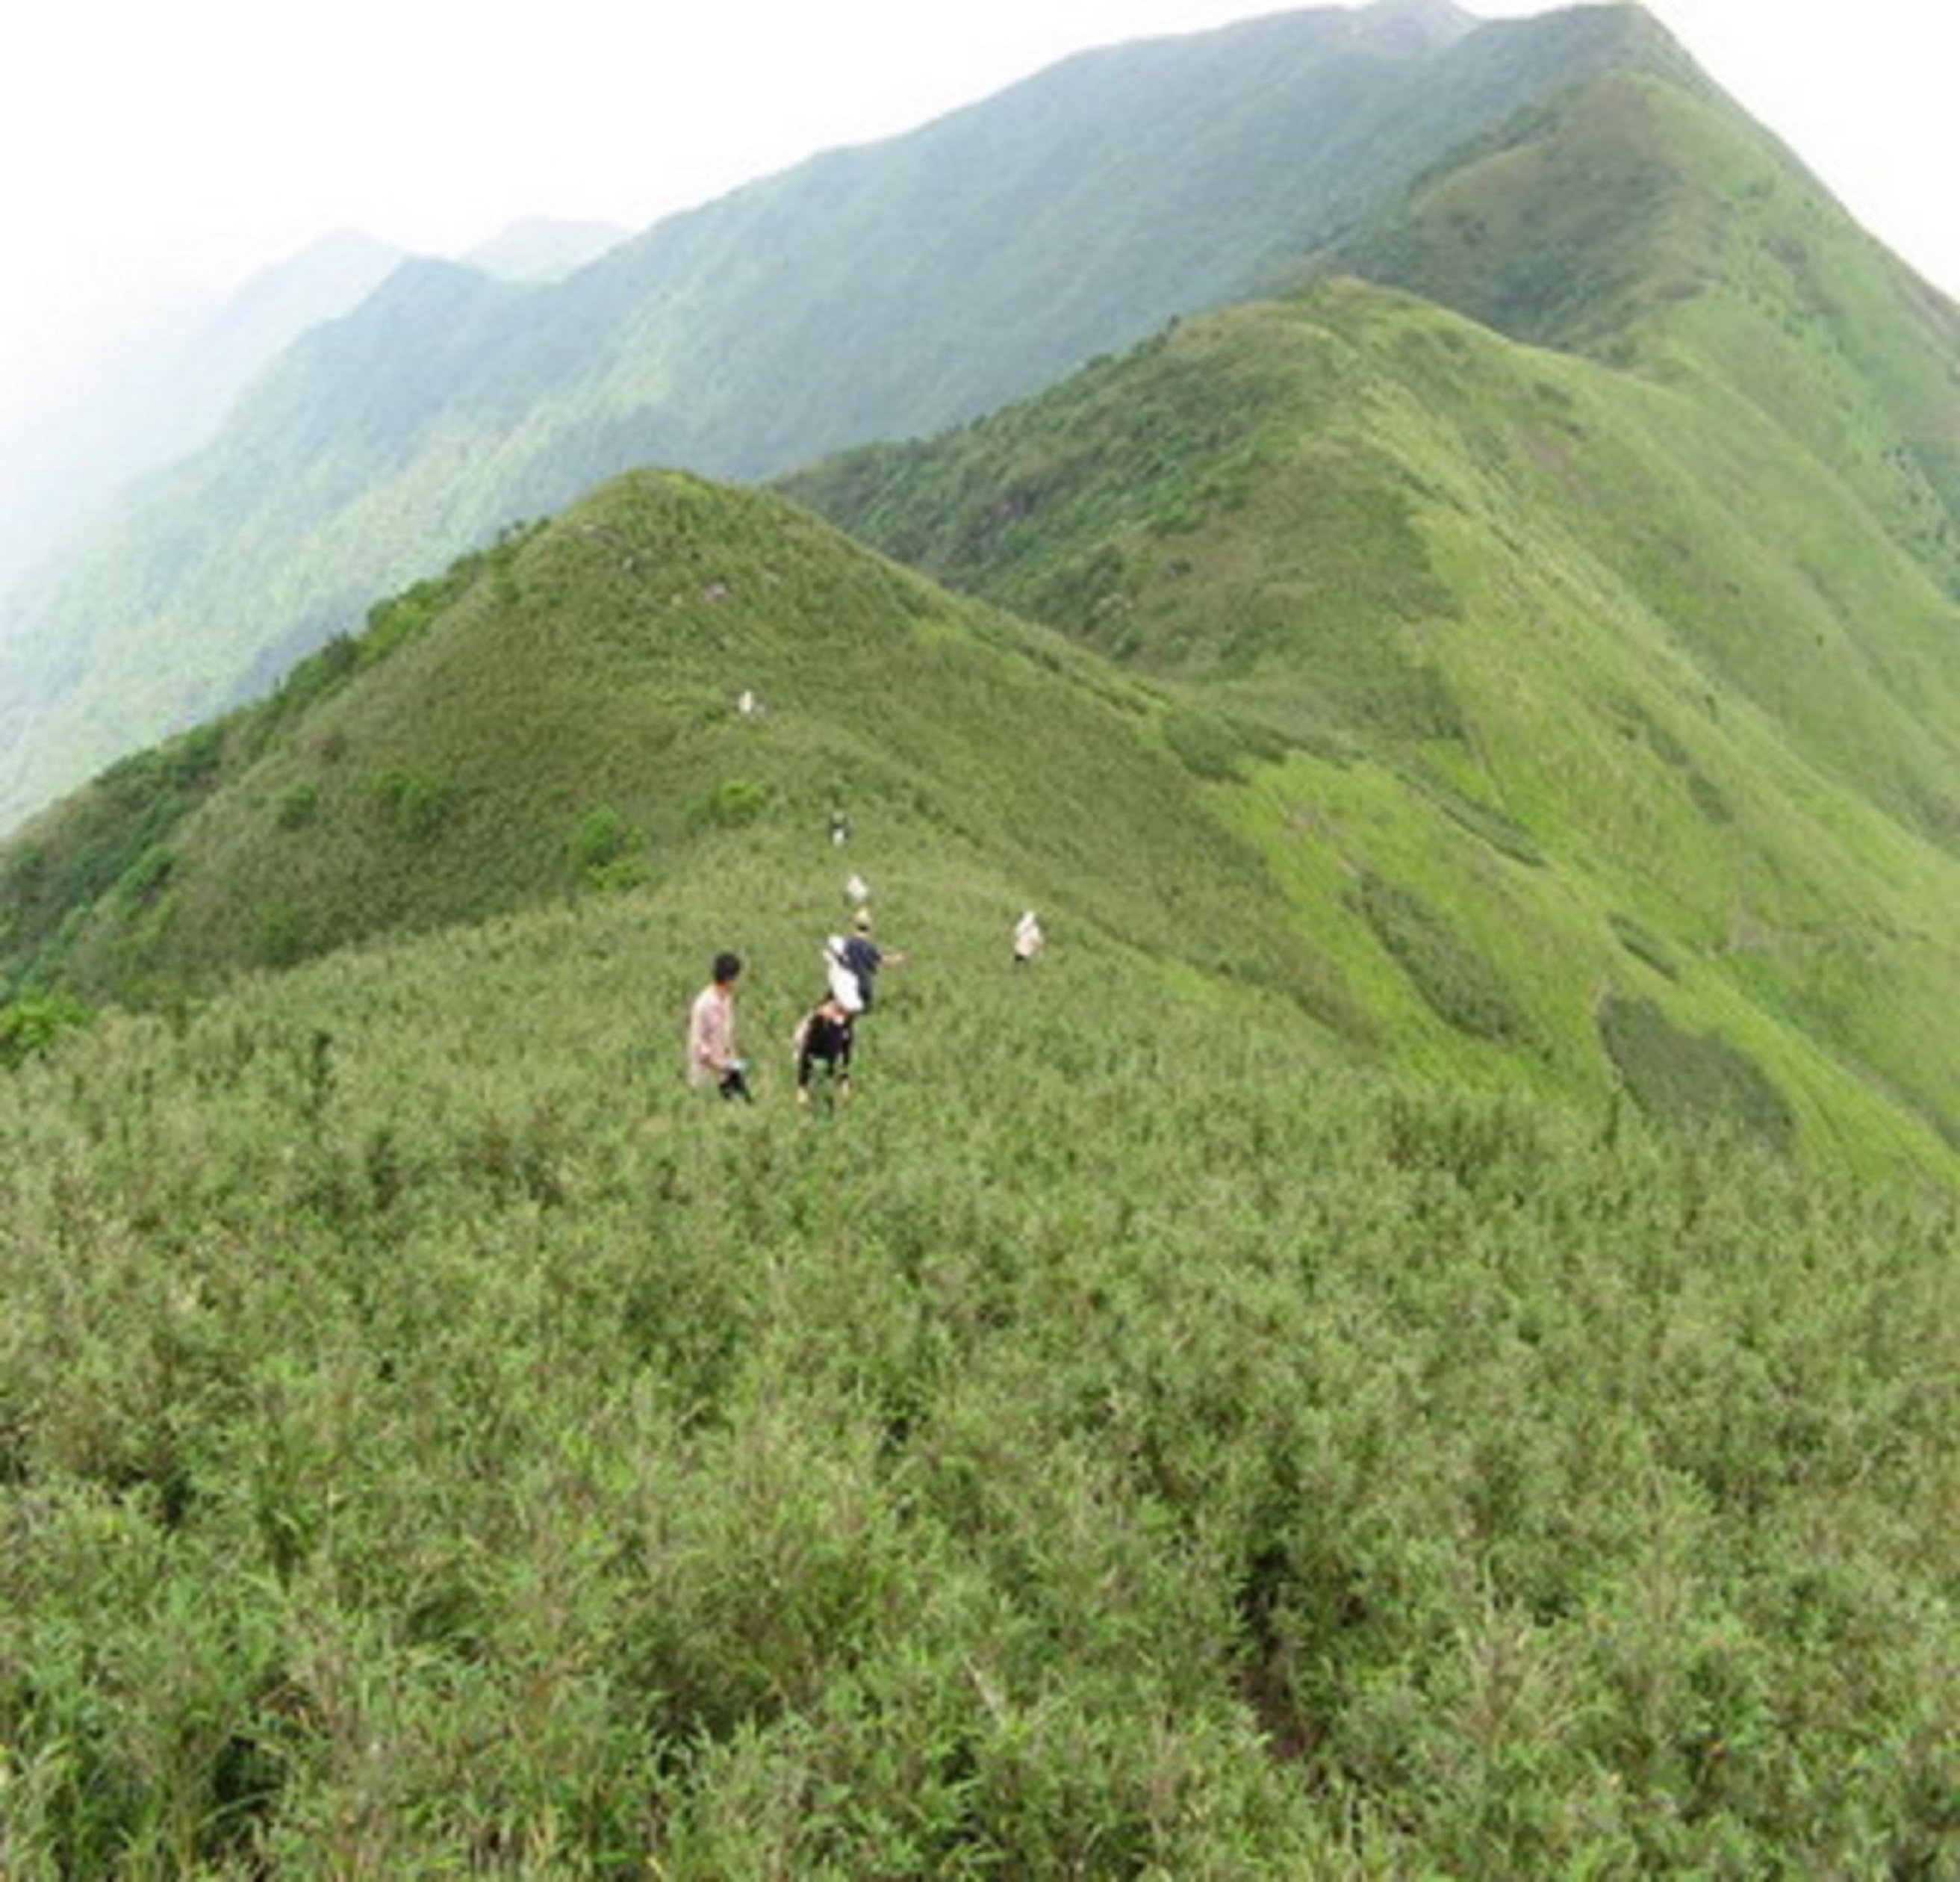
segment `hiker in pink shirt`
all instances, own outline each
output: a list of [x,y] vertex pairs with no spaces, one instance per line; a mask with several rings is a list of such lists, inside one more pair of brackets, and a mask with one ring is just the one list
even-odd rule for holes
[[734,990],[743,968],[740,957],[726,951],[716,957],[711,982],[698,993],[691,1008],[687,1038],[686,1072],[689,1084],[699,1089],[712,1083],[725,1100],[752,1098],[746,1082],[747,1062],[736,1055]]

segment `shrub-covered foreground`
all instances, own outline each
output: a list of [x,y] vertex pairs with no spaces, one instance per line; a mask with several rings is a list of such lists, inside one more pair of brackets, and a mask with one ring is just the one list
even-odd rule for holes
[[1729,1147],[1672,1143],[1504,1100],[1386,1086],[1328,1068],[1279,1015],[1172,1000],[1139,965],[1068,945],[1017,978],[998,951],[921,950],[866,1027],[854,1107],[803,1117],[789,1103],[781,1050],[805,975],[756,973],[746,1014],[766,1083],[752,1110],[689,1102],[673,1076],[681,976],[657,985],[619,903],[313,967],[176,1019],[104,1021],[0,1080],[0,1868],[8,1877],[499,1874],[676,1877],[1943,1875],[1960,1864],[1960,1261],[1950,1205],[1855,1193]]

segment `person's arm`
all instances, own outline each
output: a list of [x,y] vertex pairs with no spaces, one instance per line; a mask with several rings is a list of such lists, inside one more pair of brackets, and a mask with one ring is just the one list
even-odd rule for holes
[[800,1093],[807,1086],[811,1072],[810,1036],[815,1017],[814,1014],[806,1014],[796,1027],[792,1041],[794,1058],[796,1083]]

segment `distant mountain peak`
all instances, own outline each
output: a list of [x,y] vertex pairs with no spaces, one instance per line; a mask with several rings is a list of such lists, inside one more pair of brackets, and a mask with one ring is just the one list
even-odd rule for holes
[[1430,42],[1444,43],[1475,29],[1482,21],[1451,0],[1374,0],[1374,4],[1362,10],[1363,17],[1376,24],[1421,33]]

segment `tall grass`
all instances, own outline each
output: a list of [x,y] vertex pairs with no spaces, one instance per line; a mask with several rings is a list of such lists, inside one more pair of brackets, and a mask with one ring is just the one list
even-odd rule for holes
[[[1750,1149],[1344,1072],[1287,1002],[1174,991],[1160,967],[1059,918],[1034,969],[1008,962],[1013,897],[979,871],[885,907],[889,937],[911,952],[863,1028],[857,1097],[834,1113],[800,1115],[788,1094],[788,1031],[815,980],[819,895],[765,905],[737,842],[714,895],[634,892],[251,982],[208,1005],[69,1033],[0,1084],[0,1871],[11,1875],[1112,1876],[1942,1874],[1956,1861],[1956,1232],[1951,1205],[1862,1190]],[[740,1014],[761,1095],[732,1108],[681,1088],[678,1028],[708,947],[727,940],[750,958]]]

